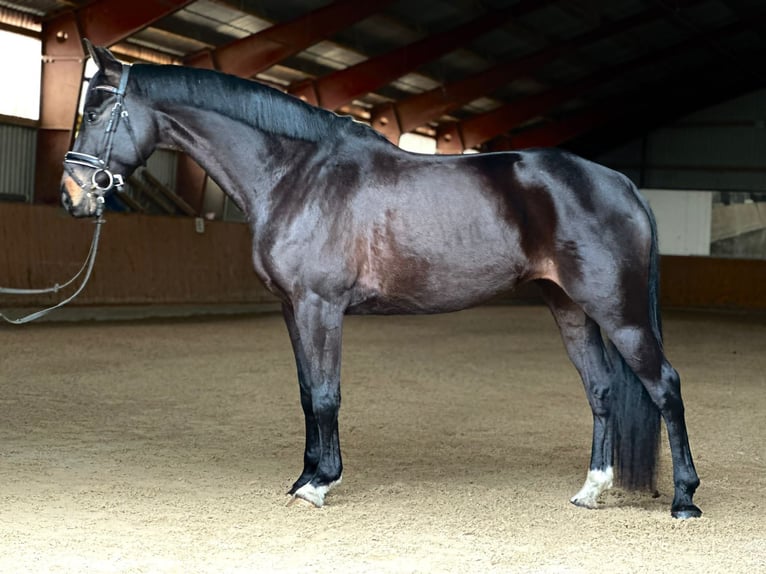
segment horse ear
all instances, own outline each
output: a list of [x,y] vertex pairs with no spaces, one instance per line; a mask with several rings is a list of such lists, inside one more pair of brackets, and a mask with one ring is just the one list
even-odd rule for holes
[[107,48],[94,46],[88,39],[84,39],[83,41],[91,58],[103,73],[108,74],[111,72],[120,73],[122,68],[122,65]]

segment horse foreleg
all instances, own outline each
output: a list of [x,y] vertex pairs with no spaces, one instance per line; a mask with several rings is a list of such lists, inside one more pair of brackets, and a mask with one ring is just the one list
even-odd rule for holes
[[293,496],[297,490],[308,482],[315,474],[319,460],[319,438],[318,429],[312,406],[309,370],[308,364],[296,324],[293,310],[290,305],[283,303],[282,310],[295,358],[300,392],[300,398],[305,420],[305,434],[304,467],[300,476],[287,493]]
[[555,284],[547,282],[540,282],[541,290],[558,326],[569,357],[581,376],[593,415],[593,435],[590,465],[583,487],[569,500],[575,505],[588,508],[597,508],[598,499],[602,492],[612,487],[614,478],[613,461],[613,430],[609,420],[610,414],[610,393],[611,379],[603,341],[598,324],[594,321]]
[[340,370],[343,305],[326,301],[318,296],[311,294],[297,301],[285,313],[298,367],[302,404],[306,421],[306,444],[303,473],[291,490],[294,500],[304,500],[318,507],[323,506],[326,493],[341,481],[342,465],[338,429],[338,415],[340,404]]

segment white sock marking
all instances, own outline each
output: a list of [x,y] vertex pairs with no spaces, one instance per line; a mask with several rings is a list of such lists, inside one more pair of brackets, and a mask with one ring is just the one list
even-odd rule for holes
[[590,470],[587,475],[586,479],[583,486],[579,492],[571,498],[571,502],[579,506],[590,508],[597,508],[597,500],[601,493],[613,486],[613,477],[614,475],[612,466],[602,470]]
[[303,486],[295,492],[294,497],[301,498],[313,504],[320,509],[323,506],[325,497],[327,492],[342,482],[342,476],[335,481],[325,486],[314,487],[310,482]]

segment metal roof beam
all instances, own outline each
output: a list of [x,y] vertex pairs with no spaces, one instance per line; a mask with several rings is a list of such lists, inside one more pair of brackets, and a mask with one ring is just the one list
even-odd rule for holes
[[137,2],[126,2],[118,0],[98,0],[74,11],[79,26],[81,37],[88,38],[94,45],[103,46],[109,46],[145,28],[160,19],[190,4],[192,0],[152,0]]
[[36,202],[57,203],[59,199],[59,181],[61,176],[63,157],[71,144],[86,60],[82,40],[86,37],[97,45],[108,46],[120,41],[128,36],[188,4],[192,0],[154,0],[143,2],[124,2],[120,0],[96,0],[77,10],[70,10],[43,22],[41,35],[43,59],[41,90],[40,129],[38,133],[35,196]]
[[741,0],[723,0],[723,4],[729,8],[738,18],[749,23],[752,30],[758,35],[760,40],[763,45],[766,45],[766,29],[764,29],[763,22],[756,24],[757,21],[760,14],[753,6]]
[[[556,59],[588,45],[618,34],[660,18],[664,15],[664,10],[654,7],[615,22],[609,22],[573,38],[559,42],[522,58],[503,63],[448,85],[414,95],[399,101],[378,106],[371,112],[371,125],[396,144],[402,133],[409,132],[454,110],[479,97],[495,90],[519,77],[526,76]],[[703,0],[687,0],[688,4],[701,2]]]
[[746,24],[740,22],[736,22],[714,31],[702,31],[679,43],[656,50],[628,62],[621,62],[613,66],[599,70],[573,83],[548,90],[542,93],[529,95],[518,99],[496,109],[461,121],[441,125],[437,131],[437,150],[441,153],[458,153],[465,149],[473,148],[502,134],[537,116],[548,112],[572,98],[580,96],[601,85],[607,84],[616,78],[628,76],[638,69],[666,59],[684,51],[698,48],[700,44],[707,42],[711,35],[717,38],[741,32]]
[[[720,45],[715,37],[705,38],[708,49],[712,54],[729,58],[729,66],[739,70],[743,75],[765,76],[758,66],[752,66],[749,61],[745,61]],[[676,9],[663,0],[654,0],[655,3],[665,9],[667,16],[667,20],[683,30],[698,33],[701,29],[697,24],[684,13]],[[751,26],[757,21],[763,22],[764,11],[760,10],[750,10],[747,18],[742,14],[739,15],[742,22],[746,22]]]
[[193,54],[185,59],[185,64],[193,66],[211,68],[242,77],[249,78],[283,60],[323,40],[382,9],[393,2],[393,0],[339,0],[291,21],[279,23],[250,36],[237,40],[213,50],[207,50]]
[[476,19],[450,30],[429,36],[413,43],[339,71],[334,72],[315,80],[300,82],[290,88],[289,92],[315,105],[334,110],[409,73],[426,63],[463,46],[475,38],[502,25],[511,19],[541,8],[556,0],[523,0],[508,9],[490,11]]
[[[710,62],[681,76],[675,74],[660,79],[651,85],[638,87],[627,97],[621,96],[597,103],[556,121],[546,122],[503,137],[507,142],[506,149],[558,146],[580,137],[589,132],[595,132],[602,147],[625,141],[694,111],[763,87],[766,83],[753,76],[743,76],[730,68],[727,60],[723,59],[714,65]],[[710,81],[711,76],[716,78],[715,82]]]

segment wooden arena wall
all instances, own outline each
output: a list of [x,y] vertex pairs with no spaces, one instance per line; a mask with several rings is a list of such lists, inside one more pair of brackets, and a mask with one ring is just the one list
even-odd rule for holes
[[[203,233],[197,232],[193,218],[109,214],[103,229],[101,246],[91,282],[75,303],[79,305],[192,304],[231,304],[272,303],[276,300],[267,292],[254,273],[251,262],[249,233],[245,224],[206,221]],[[75,220],[58,208],[0,202],[0,286],[35,288],[64,282],[76,272],[86,256],[93,232],[93,223],[87,220]],[[664,306],[673,307],[766,310],[766,261],[701,257],[664,256],[662,260],[662,301]],[[15,297],[0,295],[0,307],[48,304],[59,299],[55,296]],[[534,296],[534,290],[521,290],[523,297]]]
[[[205,221],[202,234],[195,229],[195,218],[110,214],[103,225],[101,242],[91,282],[76,301],[78,305],[195,304],[242,304],[274,301],[253,271],[249,235],[245,224]],[[0,204],[0,285],[24,288],[36,288],[68,280],[81,266],[89,249],[94,227],[92,220],[76,220],[59,208],[21,204]],[[54,296],[22,298],[24,304],[42,304],[57,300]],[[0,295],[0,305],[19,305],[19,298]]]

